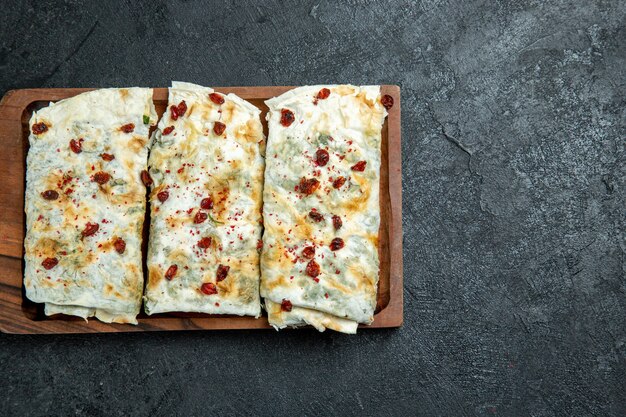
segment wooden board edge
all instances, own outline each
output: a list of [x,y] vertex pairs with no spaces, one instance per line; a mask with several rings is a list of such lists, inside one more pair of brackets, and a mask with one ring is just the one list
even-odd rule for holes
[[[399,262],[391,262],[390,281],[390,303],[375,316],[375,321],[370,325],[361,325],[360,328],[377,328],[400,327],[403,322],[402,222],[401,153],[400,87],[396,85],[381,85],[381,92],[391,93],[396,101],[394,108],[390,109],[388,123],[389,151],[389,167],[395,166],[399,175],[390,175],[389,188],[392,217],[390,225],[392,238],[391,255],[399,253]],[[166,318],[169,325],[162,327],[146,324],[135,326],[102,323],[94,319],[89,322],[81,322],[49,320],[37,322],[37,333],[45,334],[130,332],[147,331],[199,330],[234,330],[271,329],[266,318],[259,319],[266,322],[261,324],[255,319],[249,318],[238,324],[228,323],[230,318],[200,318],[196,319]],[[0,109],[10,107],[21,108],[18,119],[0,119],[19,122],[21,130],[21,116],[25,107],[34,101],[52,101],[66,98],[68,90],[77,94],[95,89],[93,88],[80,88],[68,89],[53,88],[49,89],[27,89],[7,91],[0,101]],[[248,95],[247,90],[253,90],[254,95],[276,95],[294,88],[290,86],[268,86],[264,87],[215,87],[215,91],[226,90],[244,97]],[[19,326],[6,326],[6,323],[0,323],[0,332],[11,334],[36,334]],[[153,88],[155,94],[167,96],[167,88]],[[271,94],[265,94],[263,89],[272,90]],[[21,260],[21,253],[14,257]],[[277,94],[276,89],[284,90]],[[195,324],[200,321],[202,325]],[[214,326],[213,320],[217,321]]]

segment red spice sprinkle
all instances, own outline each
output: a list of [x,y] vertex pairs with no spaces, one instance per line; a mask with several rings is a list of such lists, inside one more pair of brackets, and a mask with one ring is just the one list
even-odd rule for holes
[[175,128],[174,126],[170,126],[163,129],[162,134],[163,135],[169,135]]
[[116,158],[115,157],[114,155],[106,153],[103,153],[100,155],[103,160],[107,161],[111,161]]
[[178,169],[177,172],[178,173],[182,173],[184,171],[184,167],[182,167]]
[[329,298],[329,297],[328,293],[325,293],[325,298]]

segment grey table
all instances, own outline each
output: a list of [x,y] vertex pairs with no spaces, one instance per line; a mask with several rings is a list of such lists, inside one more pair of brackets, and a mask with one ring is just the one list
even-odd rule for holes
[[210,85],[300,85],[314,83],[394,83],[402,87],[405,298],[405,324],[400,330],[363,330],[356,337],[308,330],[285,332],[262,331],[54,336],[0,336],[0,415],[172,416],[215,415],[336,415],[340,416],[467,415],[626,415],[626,324],[624,216],[626,92],[626,5],[624,1],[459,1],[383,2],[350,0],[337,5],[324,1],[131,2],[32,1],[4,2],[0,30],[0,92],[25,87],[167,86],[172,79]]

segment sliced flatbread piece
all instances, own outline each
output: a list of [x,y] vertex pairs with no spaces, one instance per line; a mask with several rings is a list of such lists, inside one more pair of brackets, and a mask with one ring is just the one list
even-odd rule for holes
[[269,130],[264,189],[264,236],[263,240],[261,293],[268,307],[282,306],[282,314],[277,314],[275,307],[269,314],[270,323],[278,328],[295,323],[307,322],[320,329],[327,327],[350,332],[356,331],[356,323],[371,323],[375,309],[379,267],[378,251],[379,207],[379,186],[381,155],[381,131],[386,113],[378,86],[331,85],[295,88],[280,96],[267,101]]
[[143,284],[141,253],[142,230],[145,208],[145,187],[140,177],[147,167],[147,149],[150,126],[155,125],[157,118],[152,99],[152,90],[144,88],[94,90],[54,103],[34,113],[30,121],[30,147],[27,159],[25,263],[24,283],[27,297],[35,302],[45,303],[45,315],[61,313],[85,318],[94,316],[105,322],[137,324],[136,317],[140,309]]
[[207,88],[191,84],[174,82],[170,88],[168,109],[153,137],[149,162],[151,176],[154,182],[150,196],[151,208],[151,227],[148,258],[149,278],[145,295],[145,309],[148,314],[177,311],[260,316],[259,279],[259,249],[262,227],[261,213],[265,140],[258,108],[233,94],[224,95]]
[[358,323],[354,321],[337,317],[330,314],[315,310],[299,307],[292,307],[290,311],[285,311],[281,308],[281,304],[275,303],[266,299],[264,302],[270,324],[278,330],[288,327],[298,327],[306,325],[310,325],[321,332],[329,329],[344,333],[352,334],[356,334]]

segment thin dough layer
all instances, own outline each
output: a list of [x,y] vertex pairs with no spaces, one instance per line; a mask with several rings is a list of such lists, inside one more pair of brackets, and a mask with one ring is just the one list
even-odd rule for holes
[[259,109],[233,94],[223,95],[208,88],[186,83],[175,82],[170,89],[168,109],[153,137],[149,165],[154,183],[150,194],[151,208],[151,227],[148,258],[149,279],[145,295],[145,309],[148,314],[176,311],[260,316],[259,282],[260,278],[258,245],[261,238],[261,213],[265,143]]
[[141,180],[141,171],[146,169],[149,127],[155,124],[157,118],[152,99],[152,90],[144,88],[94,90],[54,103],[34,113],[31,119],[30,147],[27,159],[25,263],[24,283],[27,297],[35,302],[46,303],[45,314],[68,314],[86,318],[94,315],[103,321],[112,322],[137,323],[135,318],[140,309],[143,284],[140,247],[145,208],[145,188]]
[[278,328],[303,322],[311,324],[321,330],[334,327],[343,331],[356,331],[356,323],[371,324],[375,307],[379,267],[378,251],[379,207],[379,186],[381,155],[381,131],[386,113],[378,86],[329,85],[296,88],[267,101],[269,133],[264,187],[264,242],[261,263],[262,276],[260,291],[270,309],[284,302],[290,305],[279,314],[274,310],[269,317],[270,323]]

